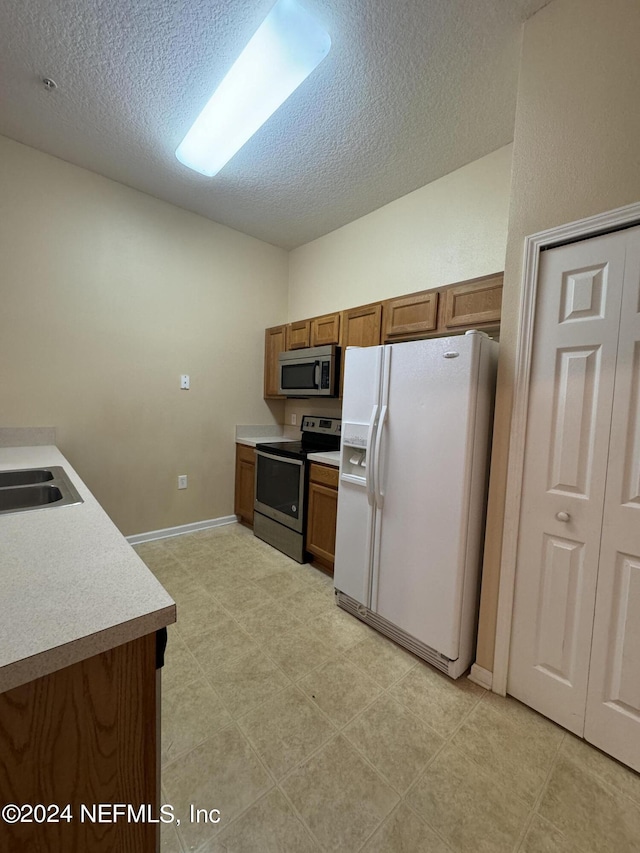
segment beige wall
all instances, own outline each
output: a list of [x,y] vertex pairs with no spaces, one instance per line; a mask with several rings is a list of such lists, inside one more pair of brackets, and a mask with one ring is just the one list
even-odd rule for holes
[[524,236],[640,200],[640,3],[636,0],[555,0],[525,24],[513,152],[513,168],[502,326],[498,397],[490,495],[489,536],[486,547],[477,663],[492,670],[505,481]]
[[[262,399],[263,329],[287,319],[287,253],[242,234],[14,142],[0,137],[0,363],[2,367],[0,422],[2,426],[56,425],[59,445],[125,535],[233,513],[234,462],[234,424],[281,421],[282,403],[266,404]],[[179,374],[190,373],[191,391],[179,391]],[[177,491],[177,474],[189,475],[189,489]]]
[[291,251],[289,267],[289,320],[295,320],[355,306],[397,295],[434,287],[499,271],[504,268],[510,186],[511,148],[510,144],[327,235]]

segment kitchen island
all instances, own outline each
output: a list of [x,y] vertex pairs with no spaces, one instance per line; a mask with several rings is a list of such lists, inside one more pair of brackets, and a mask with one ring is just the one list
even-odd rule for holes
[[[121,803],[146,807],[157,818],[158,795],[157,728],[159,701],[156,667],[156,631],[175,621],[175,604],[117,529],[56,446],[0,447],[0,471],[62,466],[84,502],[69,506],[50,505],[36,510],[0,514],[0,801],[21,807],[43,804],[57,822],[0,822],[0,849],[12,852],[24,850],[151,853],[156,849],[157,824],[129,822],[126,816],[101,822],[81,818],[81,806]],[[55,811],[70,806],[62,818]]]

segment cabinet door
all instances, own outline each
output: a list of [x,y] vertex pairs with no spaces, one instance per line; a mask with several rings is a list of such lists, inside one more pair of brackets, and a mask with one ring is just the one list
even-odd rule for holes
[[340,313],[336,313],[314,318],[311,321],[311,346],[319,346],[335,344],[339,344],[340,340]]
[[306,548],[313,555],[332,573],[335,555],[335,548],[338,492],[337,487],[338,469],[312,464],[310,471],[310,476],[308,500],[307,541]]
[[278,394],[278,356],[280,352],[286,351],[287,347],[287,327],[284,325],[270,328],[265,330],[265,349],[264,372],[264,397],[282,399],[282,396]]
[[249,525],[253,525],[255,482],[255,450],[250,447],[238,444],[236,448],[235,500],[234,511],[241,521]]
[[438,291],[428,291],[401,298],[390,300],[384,303],[384,342],[388,342],[423,338],[428,336],[437,329],[437,320]]
[[503,279],[503,275],[499,274],[445,289],[442,294],[443,304],[441,323],[442,331],[450,330],[457,331],[479,327],[498,326],[500,322]]
[[603,535],[600,550],[595,616],[593,629],[584,737],[590,742],[636,770],[640,770],[640,546],[640,227],[617,233],[626,240],[622,311],[615,372],[615,380],[604,509]]
[[310,320],[304,320],[289,324],[288,331],[288,349],[293,350],[301,348],[305,348],[310,346]]
[[360,307],[342,312],[342,347],[355,346],[364,347],[380,345],[381,339],[382,303]]

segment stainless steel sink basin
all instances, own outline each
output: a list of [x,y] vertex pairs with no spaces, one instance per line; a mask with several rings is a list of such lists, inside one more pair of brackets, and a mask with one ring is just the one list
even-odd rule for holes
[[59,507],[82,503],[83,501],[62,467],[53,466],[49,468],[35,469],[22,469],[0,472],[0,514],[19,512],[47,507]]
[[22,486],[42,483],[53,480],[54,476],[52,469],[21,469],[23,470],[4,471],[0,472],[0,488],[5,487]]

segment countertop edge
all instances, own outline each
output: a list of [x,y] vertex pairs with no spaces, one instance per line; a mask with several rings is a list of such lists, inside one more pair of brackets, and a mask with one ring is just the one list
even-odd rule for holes
[[139,638],[176,622],[176,604],[169,606],[51,649],[4,666],[0,672],[0,694],[42,677]]
[[339,469],[340,464],[339,451],[333,451],[325,452],[319,451],[321,452],[310,453],[307,458],[310,462],[315,462]]

